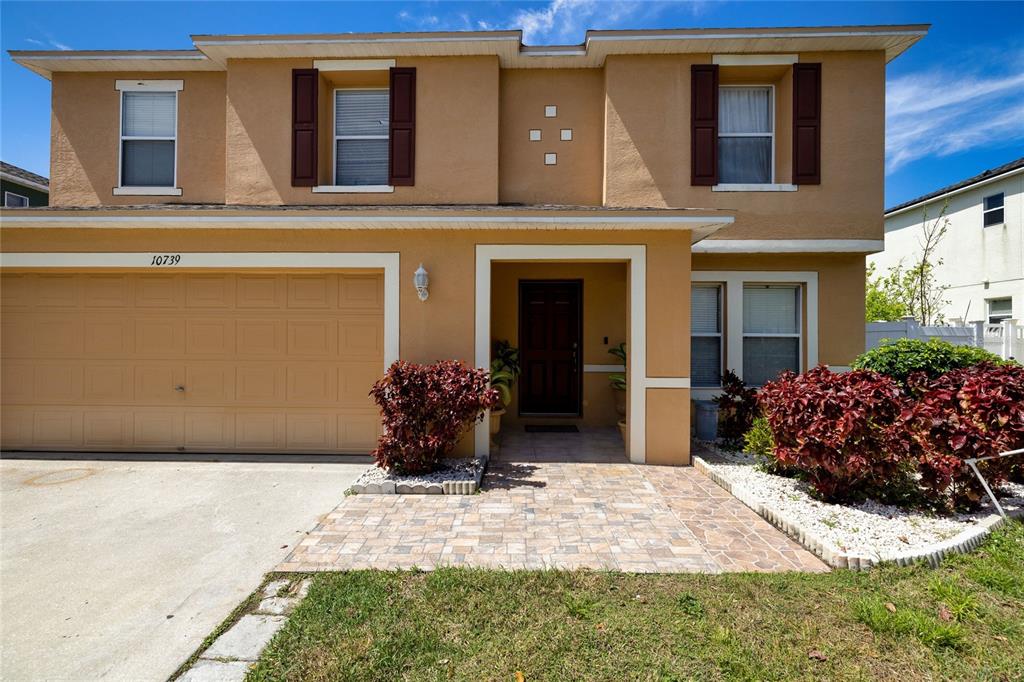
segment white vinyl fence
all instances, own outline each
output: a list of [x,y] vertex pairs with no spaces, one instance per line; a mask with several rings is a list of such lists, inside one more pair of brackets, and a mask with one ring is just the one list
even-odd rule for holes
[[1005,359],[1013,358],[1019,360],[1024,360],[1024,327],[1014,319],[1004,320],[999,324],[992,324],[982,321],[973,321],[967,326],[921,326],[913,317],[907,317],[895,322],[882,322],[866,323],[866,350],[880,346],[882,339],[910,338],[924,340],[939,338],[957,345],[965,345],[983,348]]

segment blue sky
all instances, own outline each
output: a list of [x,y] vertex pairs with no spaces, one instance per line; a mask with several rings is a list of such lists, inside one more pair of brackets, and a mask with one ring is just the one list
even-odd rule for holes
[[0,44],[4,51],[0,74],[0,158],[43,175],[48,175],[49,82],[10,62],[7,49],[190,49],[189,34],[378,31],[523,28],[527,44],[580,43],[587,28],[651,28],[913,23],[933,23],[930,35],[888,66],[886,205],[892,205],[1024,155],[1024,2],[786,2],[628,2],[624,0],[549,0],[538,2],[139,2],[18,2],[0,1]]

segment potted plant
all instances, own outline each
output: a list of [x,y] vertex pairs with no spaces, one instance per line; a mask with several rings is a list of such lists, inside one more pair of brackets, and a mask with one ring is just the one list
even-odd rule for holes
[[[614,393],[615,409],[620,418],[617,423],[625,445],[628,447],[628,427],[626,419],[627,409],[626,401],[627,395],[627,381],[625,373],[613,373],[609,375],[610,385]],[[625,366],[627,362],[627,351],[625,341],[607,351],[618,359]]]
[[521,371],[519,356],[519,350],[505,340],[496,341],[490,367],[490,379],[491,385],[499,394],[500,406],[490,411],[490,434],[492,442],[500,430],[501,417],[505,414],[512,399],[512,388]]

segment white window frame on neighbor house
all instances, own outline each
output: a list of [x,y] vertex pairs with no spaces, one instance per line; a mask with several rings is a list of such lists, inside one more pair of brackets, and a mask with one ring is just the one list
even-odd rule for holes
[[[118,125],[119,129],[117,182],[118,186],[113,189],[114,196],[182,196],[182,191],[178,184],[178,162],[179,146],[177,141],[179,94],[183,87],[183,80],[117,80],[114,87],[119,93],[119,116]],[[169,186],[123,186],[123,162],[125,142],[132,140],[172,141],[174,145],[174,158],[173,183]],[[124,136],[124,96],[129,92],[173,93],[175,97],[174,127],[175,132],[174,137]]]
[[337,161],[338,141],[343,140],[376,139],[390,140],[390,129],[383,135],[338,135],[337,124],[337,92],[342,91],[380,91],[389,92],[389,87],[370,86],[366,87],[337,87],[332,92],[332,158],[331,179],[333,184],[329,186],[318,186],[313,188],[313,193],[394,193],[394,186],[386,184],[380,185],[341,185],[337,176]]
[[[696,282],[694,283],[703,288],[712,288],[717,290],[717,302],[718,332],[694,332],[691,325],[691,337],[710,338],[718,338],[719,342],[719,378],[723,371],[722,364],[724,360],[725,349],[724,345],[725,333],[724,304],[725,285],[720,282]],[[698,386],[694,385],[694,388],[720,388],[720,382],[709,386]],[[691,383],[693,380],[693,373],[691,367]],[[692,349],[691,351],[691,365],[692,363]]]
[[[745,284],[778,284],[797,285],[801,290],[799,303],[801,338],[799,353],[800,370],[817,365],[819,344],[818,313],[818,273],[797,271],[692,271],[691,283],[721,283],[723,287],[723,303],[725,314],[723,321],[723,335],[725,343],[724,369],[733,371],[743,379],[743,341],[744,337],[743,294]],[[690,391],[694,399],[709,399],[720,393],[720,387],[695,387]]]
[[[1012,297],[998,297],[986,300],[986,315],[987,323],[991,325],[996,325],[1001,324],[1003,320],[1012,319]],[[1004,313],[997,313],[993,314],[992,309],[992,304],[998,302],[1002,302],[1005,301],[1009,304],[1009,309]]]
[[[4,207],[11,208],[21,208],[30,206],[30,201],[29,197],[10,191],[4,191]],[[11,197],[16,197],[24,201],[24,204],[17,205],[13,205],[9,202]]]
[[[984,196],[982,200],[983,215],[982,228],[994,227],[1005,224],[1005,192],[998,192],[987,196]],[[986,223],[987,216],[997,211],[1002,212],[1002,219],[996,222],[990,224]],[[988,200],[1000,197],[1000,202],[999,206],[990,208],[987,207]]]
[[765,89],[769,91],[769,106],[771,125],[771,134],[759,133],[723,133],[719,131],[718,138],[726,137],[741,138],[745,137],[758,138],[770,137],[771,142],[770,158],[771,166],[769,183],[740,183],[720,182],[712,187],[712,191],[720,192],[739,191],[797,191],[797,186],[792,184],[782,184],[776,183],[776,144],[777,122],[776,89],[775,84],[750,83],[752,84],[737,84],[721,85],[718,90],[731,89]]

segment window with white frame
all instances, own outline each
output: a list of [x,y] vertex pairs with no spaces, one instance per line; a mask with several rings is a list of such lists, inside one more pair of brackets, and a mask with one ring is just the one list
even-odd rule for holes
[[716,387],[720,385],[722,372],[722,286],[718,284],[693,284],[691,288],[691,384],[696,387]]
[[721,86],[719,90],[719,137],[718,142],[719,184],[771,184],[774,180],[774,92],[772,86]]
[[983,198],[983,226],[986,227],[1004,223],[1004,193],[1000,193],[989,196]]
[[991,299],[987,301],[988,311],[988,322],[991,324],[1000,324],[1003,320],[1012,318],[1012,297],[1006,297],[1008,298]]
[[4,206],[9,208],[28,207],[30,204],[28,197],[12,192],[6,191],[4,193]]
[[120,186],[125,187],[174,187],[176,183],[176,147],[177,91],[122,91]]
[[759,386],[776,378],[781,371],[790,370],[799,372],[801,368],[801,322],[800,287],[796,285],[776,284],[744,284],[743,295],[743,379],[748,385]]
[[385,88],[365,88],[361,89],[339,89],[335,91],[335,131],[334,148],[335,186],[380,186],[388,184],[389,174],[389,91]]

